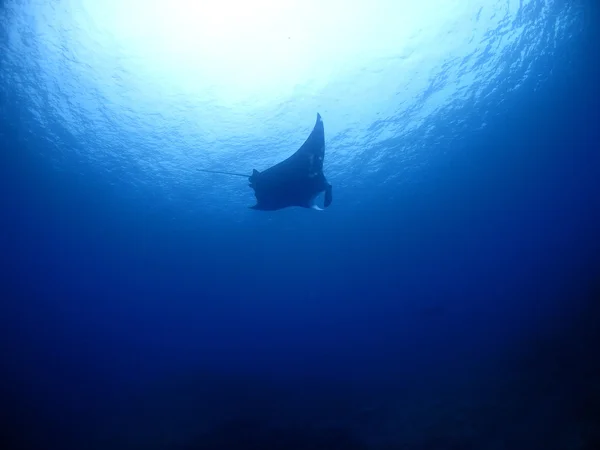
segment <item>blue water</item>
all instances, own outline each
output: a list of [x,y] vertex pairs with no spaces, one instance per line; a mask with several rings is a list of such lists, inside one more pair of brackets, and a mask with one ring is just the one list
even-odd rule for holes
[[[335,1],[273,2],[121,2],[6,0],[0,2],[0,253],[2,266],[0,292],[0,443],[4,449],[490,449],[600,449],[600,277],[600,128],[598,8],[594,1],[504,0],[339,3]],[[254,198],[244,179],[197,172],[197,168],[248,173],[262,170],[292,154],[310,133],[317,112],[323,116],[326,143],[325,174],[334,187],[333,204],[323,212],[295,207],[274,212],[253,211]]]

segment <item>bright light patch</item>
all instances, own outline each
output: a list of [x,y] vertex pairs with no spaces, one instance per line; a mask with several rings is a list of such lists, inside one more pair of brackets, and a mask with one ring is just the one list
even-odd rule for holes
[[431,6],[424,2],[402,1],[355,1],[350,8],[347,2],[334,0],[302,0],[298,1],[256,0],[249,2],[234,0],[209,1],[173,0],[167,1],[123,0],[84,0],[75,7],[70,3],[64,20],[79,22],[77,27],[70,27],[76,34],[70,44],[88,47],[90,37],[101,46],[98,50],[114,57],[122,56],[138,62],[139,68],[169,83],[169,88],[177,88],[191,93],[210,94],[220,101],[232,103],[248,100],[276,100],[283,95],[292,95],[298,87],[314,83],[313,88],[322,88],[345,72],[365,67],[381,58],[395,57],[402,54],[423,28],[429,28],[432,36],[449,17],[459,17],[473,8],[465,1],[439,1],[438,14],[431,15]]

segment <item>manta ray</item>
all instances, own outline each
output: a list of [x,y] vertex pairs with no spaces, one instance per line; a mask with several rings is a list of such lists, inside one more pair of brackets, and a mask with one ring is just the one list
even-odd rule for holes
[[294,206],[322,210],[315,202],[318,195],[325,192],[324,207],[328,207],[332,202],[332,185],[328,183],[323,172],[323,166],[325,150],[324,133],[324,126],[321,116],[317,112],[317,118],[313,130],[300,148],[288,158],[261,172],[255,169],[250,176],[238,173],[198,169],[203,172],[248,177],[249,185],[254,191],[257,203],[249,208],[256,210],[273,211]]

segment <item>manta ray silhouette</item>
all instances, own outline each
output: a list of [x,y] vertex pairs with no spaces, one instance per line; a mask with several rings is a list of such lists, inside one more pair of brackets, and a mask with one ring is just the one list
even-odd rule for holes
[[269,211],[279,210],[287,207],[296,206],[321,210],[315,203],[316,198],[320,193],[325,192],[324,207],[328,207],[332,201],[332,185],[328,183],[323,172],[323,164],[325,151],[324,134],[324,125],[319,113],[312,131],[302,146],[291,156],[275,165],[261,172],[254,169],[251,175],[237,173],[199,169],[198,170],[204,172],[237,176],[248,177],[250,187],[254,190],[257,202],[251,209]]

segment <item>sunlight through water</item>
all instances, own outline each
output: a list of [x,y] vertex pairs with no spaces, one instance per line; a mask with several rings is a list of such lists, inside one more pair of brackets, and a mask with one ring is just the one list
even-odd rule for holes
[[185,0],[8,0],[0,13],[4,32],[0,65],[3,84],[17,90],[20,103],[27,106],[30,133],[48,140],[45,152],[61,166],[77,158],[95,169],[121,174],[131,182],[164,186],[198,182],[194,167],[245,170],[264,167],[295,151],[310,130],[317,110],[324,116],[328,149],[326,160],[328,175],[342,185],[349,168],[359,159],[372,172],[393,156],[405,170],[420,156],[433,120],[448,120],[448,137],[458,132],[469,111],[476,111],[485,127],[485,102],[492,96],[497,104],[526,81],[530,70],[540,56],[549,54],[575,30],[573,8],[547,0],[309,0],[199,1]]

